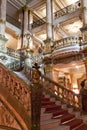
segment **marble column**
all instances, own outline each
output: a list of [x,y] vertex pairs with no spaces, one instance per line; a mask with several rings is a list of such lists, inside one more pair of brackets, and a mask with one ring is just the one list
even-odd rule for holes
[[6,4],[7,0],[0,0],[0,34],[1,36],[5,36],[5,32],[6,24]]
[[82,16],[83,14],[83,26],[87,25],[87,0],[82,0],[83,13]]
[[26,5],[24,8],[24,34],[26,34],[28,29],[28,7]]
[[[83,42],[81,43],[85,44],[83,43],[87,43],[87,0],[81,0],[82,7],[83,11],[82,9],[83,12],[82,13],[83,27],[80,29],[82,33],[82,38]],[[87,79],[87,60],[85,59],[84,58],[86,57],[83,57],[83,61],[85,66],[86,77]],[[84,45],[83,49],[85,49],[85,52],[87,50]],[[84,56],[84,51],[83,54]]]
[[28,16],[29,22],[29,26],[28,27],[29,31],[31,31],[33,22],[33,16],[32,11],[29,10],[29,15]]
[[50,51],[51,47],[53,44],[53,29],[52,31],[53,26],[52,28],[53,24],[52,26],[53,16],[52,18],[53,14],[52,16],[53,13],[52,8],[53,10],[52,5],[52,0],[47,0],[46,3],[46,17],[47,27],[46,25],[47,33],[46,46],[46,51]]
[[80,29],[82,33],[83,39],[83,41],[87,41],[87,0],[81,0],[82,7],[83,11],[82,9],[83,12],[82,13],[83,27]]
[[7,0],[0,0],[0,51],[1,51],[6,53],[7,51],[6,46],[7,38],[6,40],[5,35],[6,21],[6,4]]
[[87,60],[86,59],[84,60],[83,61],[85,68],[86,80],[87,78]]
[[27,47],[28,41],[26,37],[26,35],[28,32],[28,8],[27,4],[24,8],[24,22],[23,20],[24,24],[23,28],[24,26],[23,31],[23,47]]

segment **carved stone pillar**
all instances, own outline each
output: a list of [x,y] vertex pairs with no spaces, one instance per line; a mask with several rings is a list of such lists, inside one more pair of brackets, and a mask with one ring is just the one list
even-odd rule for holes
[[82,31],[83,35],[83,41],[87,41],[87,0],[81,0],[82,8],[83,9],[82,16],[83,22],[83,26],[80,30]]
[[1,0],[0,3],[0,51],[5,52],[7,51],[5,45],[5,44],[7,41],[6,37],[5,39],[5,35],[6,21],[6,4],[7,0]]
[[40,71],[38,70],[39,68],[37,64],[35,63],[36,64],[32,67],[34,68],[32,73],[33,85],[31,87],[31,120],[32,124],[31,122],[32,126],[31,130],[40,130],[40,121],[41,107],[41,102],[42,92],[42,88],[39,83],[40,78],[39,80],[40,76]]
[[23,28],[24,26],[23,31],[23,47],[27,47],[27,40],[26,35],[28,31],[28,8],[27,4],[24,8],[24,22],[23,20],[24,23]]
[[47,0],[46,3],[46,18],[47,22],[46,20],[47,24],[46,26],[47,30],[47,36],[46,43],[46,47],[45,51],[47,52],[51,51],[51,47],[53,44],[53,24],[52,26],[53,22],[52,24],[53,18],[53,14],[52,16],[53,13],[52,8],[53,10],[52,5],[52,0]]
[[33,11],[29,10],[29,31],[31,31],[33,22],[33,17],[32,12]]
[[24,34],[26,34],[28,29],[28,7],[26,5],[24,8]]
[[5,36],[5,32],[6,22],[6,4],[7,0],[1,0],[0,3],[0,35]]

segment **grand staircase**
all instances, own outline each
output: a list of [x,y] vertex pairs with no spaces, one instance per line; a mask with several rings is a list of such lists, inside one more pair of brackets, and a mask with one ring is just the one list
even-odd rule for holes
[[67,105],[62,103],[54,98],[50,97],[50,95],[45,93],[43,95],[41,105],[42,103],[41,114],[41,130],[87,130],[87,123],[86,125],[87,121],[86,123],[87,119],[87,116],[85,115],[81,115],[79,111],[74,111],[72,107],[67,107]]
[[[78,103],[76,104],[74,97],[77,97],[77,95],[74,96],[74,94],[71,91],[68,92],[68,90],[62,87],[62,89],[61,86],[58,86],[58,88],[60,87],[61,89],[62,93],[60,93],[60,91],[58,91],[60,93],[60,95],[55,95],[55,98],[54,95],[51,95],[51,93],[47,91],[46,91],[48,88],[51,89],[51,86],[49,84],[51,81],[49,80],[49,83],[47,82],[48,83],[48,87],[47,84],[45,84],[46,81],[44,80],[44,85],[47,86],[45,89],[43,85],[43,94],[41,98],[41,115],[40,115],[40,130],[87,130],[87,115],[84,115],[80,111],[75,111],[73,108],[73,107],[70,107],[67,104],[68,103],[68,99],[69,101],[72,101],[72,100],[69,100],[69,98],[67,99],[67,96],[69,97],[73,97],[71,99],[73,98],[73,102],[70,102],[75,104],[78,105]],[[8,70],[2,65],[0,66],[0,84],[2,85],[0,86],[0,99],[5,107],[9,112],[11,114],[11,118],[13,115],[14,114],[15,120],[19,121],[17,123],[19,125],[20,129],[19,130],[21,130],[21,127],[23,130],[31,130],[30,107],[31,104],[29,104],[30,97],[30,89],[28,84],[28,79],[25,79],[24,75],[21,74],[21,73],[17,73],[16,74]],[[11,125],[14,125],[14,124],[8,125],[4,123],[4,127],[6,127],[6,129],[11,126],[13,130],[13,128],[19,128],[15,126],[15,127]],[[66,95],[65,101],[67,100],[67,102],[63,102],[60,98],[62,96],[64,100],[63,94],[65,96],[66,93],[63,93],[63,92],[66,92],[69,93]],[[23,80],[25,80],[26,81],[26,83]],[[59,98],[56,98],[56,97],[59,97]],[[3,126],[0,126],[2,128]],[[53,84],[55,83],[53,82]],[[57,85],[57,84],[54,84]],[[48,81],[48,79],[47,80]],[[50,86],[50,88],[49,87]],[[72,95],[73,94],[73,96]]]

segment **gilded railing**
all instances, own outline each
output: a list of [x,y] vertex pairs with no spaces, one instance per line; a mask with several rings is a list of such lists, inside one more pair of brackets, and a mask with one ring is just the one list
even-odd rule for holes
[[30,73],[28,74],[31,76],[32,80],[32,84],[31,85],[29,81],[26,77],[24,78],[21,77],[21,78],[13,72],[8,69],[1,64],[0,65],[0,85],[6,89],[7,89],[9,93],[21,103],[25,109],[25,110],[29,116],[31,120],[28,124],[31,122],[30,127],[31,125],[31,130],[40,130],[40,119],[41,105],[42,89],[42,85],[39,84],[40,73],[38,64],[36,62],[32,67],[32,75],[30,75]]
[[[41,74],[40,79],[40,84],[42,85],[45,90],[46,91],[51,94],[51,95],[56,97],[57,98],[58,98],[62,101],[66,103],[66,104],[75,107],[73,108],[81,109],[81,100],[79,94],[77,94],[69,89],[65,88],[65,87],[60,85],[60,84],[57,83],[45,76]],[[32,74],[32,68],[26,66],[25,71],[25,75],[27,75],[27,78],[28,76],[30,80],[30,77],[29,76]],[[32,80],[31,81],[32,83]]]
[[60,100],[64,102],[68,105],[80,110],[81,108],[81,101],[80,96],[81,95],[77,94],[69,89],[66,88],[55,82],[48,78],[43,75],[42,76],[41,84],[43,84],[45,90],[53,96],[55,96],[55,97],[60,99]]
[[30,88],[29,84],[26,83],[14,73],[6,68],[2,65],[0,63],[0,84],[8,90],[9,92],[10,93],[23,105],[27,112],[31,111],[30,110]]

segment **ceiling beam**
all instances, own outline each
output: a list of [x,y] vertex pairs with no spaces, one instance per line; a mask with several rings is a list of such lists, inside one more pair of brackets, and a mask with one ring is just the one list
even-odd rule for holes
[[46,0],[32,0],[29,2],[26,3],[28,4],[30,8],[36,8],[40,6],[42,6],[42,4],[46,3]]

